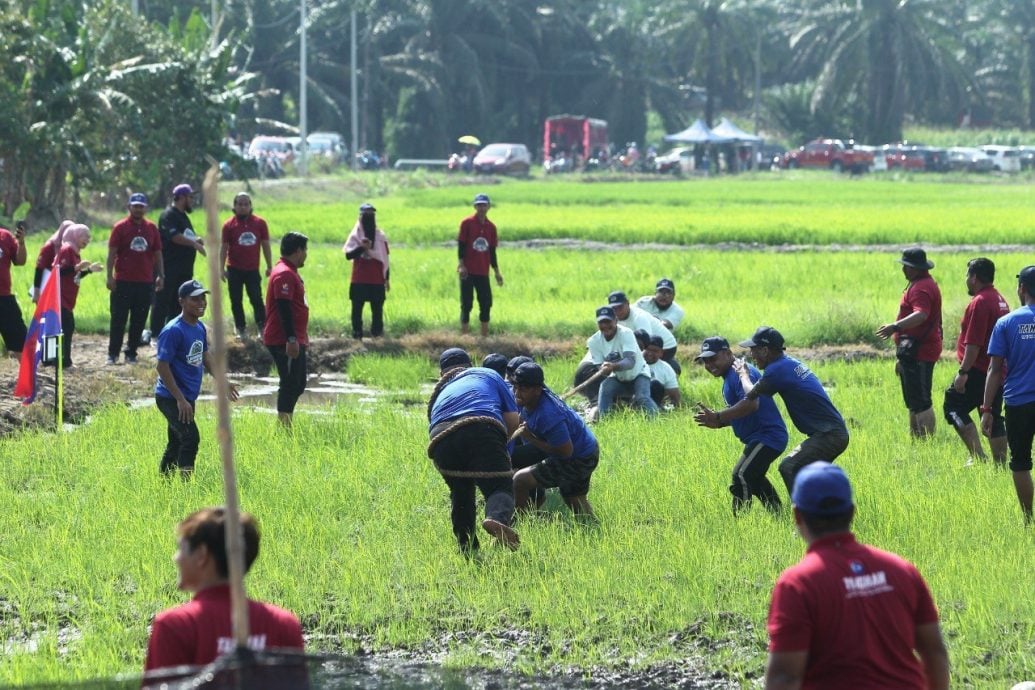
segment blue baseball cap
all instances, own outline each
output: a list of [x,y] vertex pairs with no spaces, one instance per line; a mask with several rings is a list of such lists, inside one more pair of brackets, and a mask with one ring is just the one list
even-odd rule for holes
[[178,185],[172,190],[172,194],[174,198],[181,196],[189,196],[193,195],[193,189],[189,184],[183,183]]
[[473,204],[475,206],[483,204],[490,205],[490,200],[488,195],[482,193],[477,195],[474,199]]
[[441,353],[439,360],[440,371],[444,371],[458,366],[471,367],[471,360],[469,354],[463,349],[454,347],[446,350]]
[[137,205],[144,206],[148,206],[148,199],[146,195],[142,193],[132,193],[129,198],[128,205],[132,206]]
[[667,290],[675,292],[675,286],[673,281],[667,278],[662,278],[656,282],[656,291],[661,290]]
[[608,296],[608,305],[613,307],[615,306],[629,303],[628,297],[626,295],[623,291],[613,291]]
[[178,297],[181,298],[196,297],[204,294],[208,294],[209,290],[205,289],[201,283],[195,280],[190,280],[181,284],[178,290]]
[[376,208],[372,204],[368,203],[363,203],[359,208],[360,214],[371,212],[376,212]]
[[617,317],[613,308],[609,306],[601,306],[596,311],[596,321],[599,322],[604,320],[617,321]]
[[1020,271],[1018,275],[1016,276],[1019,282],[1024,285],[1029,292],[1035,291],[1035,265],[1029,265]]
[[481,366],[496,371],[501,377],[506,375],[506,371],[508,362],[508,358],[504,355],[500,353],[489,353],[482,361]]
[[524,362],[514,371],[513,380],[516,385],[523,386],[537,386],[541,387],[545,385],[545,380],[544,373],[541,367],[534,362]]
[[804,513],[821,517],[842,515],[854,507],[852,488],[847,476],[840,467],[829,462],[817,461],[808,465],[797,473],[791,497],[794,506]]
[[704,340],[702,344],[700,353],[695,357],[695,361],[716,356],[719,352],[730,349],[729,343],[725,338],[718,336],[712,336]]

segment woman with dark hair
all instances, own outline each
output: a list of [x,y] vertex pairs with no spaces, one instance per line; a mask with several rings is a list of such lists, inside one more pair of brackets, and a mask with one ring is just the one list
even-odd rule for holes
[[352,336],[358,340],[363,334],[362,316],[364,303],[370,303],[372,317],[370,335],[377,338],[383,335],[383,305],[390,287],[389,276],[389,250],[386,236],[376,223],[376,209],[368,202],[361,206],[358,220],[343,248],[346,258],[353,261],[349,295],[352,307],[351,312]]

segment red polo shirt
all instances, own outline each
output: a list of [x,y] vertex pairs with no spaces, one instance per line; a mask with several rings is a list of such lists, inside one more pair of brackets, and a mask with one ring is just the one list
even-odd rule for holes
[[11,296],[11,265],[18,248],[18,243],[16,238],[11,232],[4,228],[0,228],[0,296]]
[[263,341],[265,345],[286,345],[287,339],[276,304],[278,300],[288,300],[291,304],[292,319],[295,336],[300,345],[309,345],[307,327],[309,310],[305,295],[304,285],[296,267],[283,257],[273,268],[268,283],[265,302],[267,317],[263,332]]
[[458,238],[458,242],[464,243],[464,265],[470,275],[487,276],[491,265],[491,257],[490,248],[497,248],[497,230],[495,225],[487,219],[483,222],[479,221],[476,213],[461,222]]
[[73,269],[82,261],[77,249],[72,244],[63,244],[57,254],[57,268],[60,272],[61,308],[70,311],[74,311],[79,290],[78,272]]
[[[918,326],[900,331],[900,335],[908,335],[922,341],[918,354],[918,360],[928,362],[936,362],[940,356],[942,347],[942,335],[941,320],[942,316],[940,291],[936,283],[927,273],[911,283],[904,292],[896,321],[919,310],[927,314],[928,318]],[[899,335],[895,335],[897,343]]]
[[992,330],[999,318],[1010,313],[1010,308],[1004,297],[991,284],[980,290],[967,305],[961,321],[961,332],[957,344],[957,360],[962,363],[967,345],[979,347],[979,354],[972,367],[982,372],[986,372],[989,365],[987,350]]
[[[189,603],[158,613],[152,625],[144,671],[183,665],[206,665],[222,655],[235,649],[232,631],[230,592],[228,585],[218,585],[199,591]],[[300,623],[295,615],[285,609],[248,599],[249,636],[248,645],[252,650],[283,649],[302,650],[304,646]]]
[[46,270],[50,270],[53,266],[56,256],[56,244],[52,241],[48,239],[41,248],[36,263],[36,268]]
[[162,248],[160,236],[156,225],[145,218],[138,222],[128,216],[114,225],[108,243],[109,248],[115,251],[114,276],[117,281],[151,284],[154,280],[154,257]]
[[808,651],[808,658],[803,688],[851,687],[858,690],[882,688],[926,688],[924,672],[914,650],[916,626],[938,622],[938,615],[926,584],[915,567],[897,555],[858,543],[851,533],[839,533],[815,540],[800,563],[785,570],[775,585],[768,618],[769,650],[776,653]]
[[222,243],[228,245],[227,258],[227,267],[245,271],[254,271],[259,269],[260,263],[260,250],[262,243],[269,241],[268,225],[264,219],[254,214],[251,214],[241,221],[236,215],[227,220],[222,227],[221,238]]

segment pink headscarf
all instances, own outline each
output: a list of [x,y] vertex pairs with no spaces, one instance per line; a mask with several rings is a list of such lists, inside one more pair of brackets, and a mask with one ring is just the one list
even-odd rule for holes
[[79,242],[85,237],[89,242],[90,230],[88,226],[81,224],[72,224],[65,229],[61,238],[61,244],[71,244],[78,250]]
[[53,243],[54,245],[59,246],[62,244],[62,237],[68,228],[75,224],[74,221],[65,219],[59,226],[55,233],[54,233],[48,238],[47,242]]

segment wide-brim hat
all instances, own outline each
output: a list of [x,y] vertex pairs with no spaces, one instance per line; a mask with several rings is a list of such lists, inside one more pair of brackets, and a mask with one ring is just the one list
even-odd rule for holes
[[934,262],[927,259],[926,252],[921,248],[911,248],[903,251],[902,256],[898,261],[903,265],[919,270],[930,270],[935,266]]

